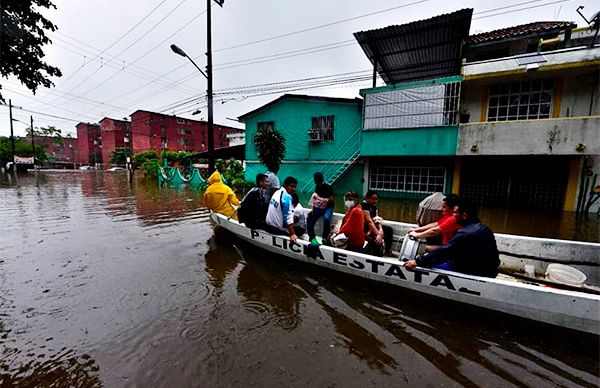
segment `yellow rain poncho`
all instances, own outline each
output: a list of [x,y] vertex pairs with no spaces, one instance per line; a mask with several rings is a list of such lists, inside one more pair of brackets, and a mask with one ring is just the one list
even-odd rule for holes
[[205,206],[214,212],[219,213],[237,220],[236,208],[233,206],[239,206],[240,202],[230,187],[222,183],[222,179],[219,172],[215,171],[208,179],[209,186],[205,192],[203,198]]

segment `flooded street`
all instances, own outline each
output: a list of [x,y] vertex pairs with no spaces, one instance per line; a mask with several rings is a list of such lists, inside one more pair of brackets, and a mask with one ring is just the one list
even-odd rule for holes
[[[313,386],[342,387],[392,386],[599,386],[599,337],[579,334],[440,301],[392,287],[378,285],[283,259],[253,248],[213,225],[197,191],[187,188],[159,188],[154,183],[137,180],[130,184],[125,174],[88,171],[46,172],[19,176],[18,182],[1,181],[0,199],[0,386],[149,387]],[[482,212],[482,218],[498,233],[525,233],[532,223],[540,226],[533,235],[598,241],[598,221],[590,220],[582,224],[565,215],[506,215],[502,219],[492,210]],[[410,222],[415,210],[384,204],[389,212],[381,215]]]

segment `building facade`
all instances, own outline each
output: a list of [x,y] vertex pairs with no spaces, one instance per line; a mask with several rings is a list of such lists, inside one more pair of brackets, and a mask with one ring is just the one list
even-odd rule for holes
[[[360,90],[365,100],[360,154],[365,160],[365,189],[375,189],[388,196],[417,199],[433,191],[454,192],[487,206],[574,211],[579,210],[594,186],[599,172],[600,134],[599,81],[600,46],[590,46],[592,32],[587,28],[579,29],[571,22],[550,22],[532,23],[468,37],[455,29],[457,18],[468,28],[470,21],[468,9],[424,21],[354,34],[387,86]],[[462,50],[452,52],[456,42],[461,42]],[[436,42],[430,47],[420,42],[429,42]],[[415,55],[401,58],[408,51]]]
[[[200,152],[208,150],[208,123],[204,121],[199,121],[153,112],[139,110],[131,114],[131,145],[134,153],[149,150],[157,150],[166,149],[178,151],[189,151]],[[231,127],[215,124],[213,133],[214,137],[214,149],[229,147],[229,134],[240,133],[239,129]]]
[[102,160],[104,164],[110,164],[110,160],[113,152],[118,148],[125,148],[129,146],[129,135],[131,127],[131,123],[127,121],[114,119],[106,117],[99,121],[102,142],[101,147]]
[[[361,112],[362,100],[287,94],[238,118],[246,124],[246,140],[251,139],[261,127],[271,127],[280,131],[284,136],[286,149],[284,160],[277,175],[282,183],[286,176],[293,176],[299,181],[298,190],[302,192],[313,191],[313,174],[318,171],[324,174],[326,181],[332,183],[336,193],[341,194],[348,190],[362,191],[363,162],[359,159],[360,144]],[[246,180],[254,182],[256,174],[266,172],[266,166],[259,162],[258,155],[254,142],[250,140],[246,142]]]
[[102,163],[102,159],[101,146],[102,146],[100,125],[88,123],[80,123],[76,125],[77,133],[77,142],[78,156],[77,163],[84,165],[94,165]]

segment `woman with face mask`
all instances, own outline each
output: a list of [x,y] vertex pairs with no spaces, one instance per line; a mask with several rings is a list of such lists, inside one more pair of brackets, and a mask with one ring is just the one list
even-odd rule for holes
[[340,234],[342,233],[346,235],[347,239],[347,245],[346,249],[357,252],[361,252],[365,241],[364,226],[364,217],[362,209],[360,205],[359,198],[357,194],[353,192],[347,192],[344,197],[344,203],[347,209],[340,230]]

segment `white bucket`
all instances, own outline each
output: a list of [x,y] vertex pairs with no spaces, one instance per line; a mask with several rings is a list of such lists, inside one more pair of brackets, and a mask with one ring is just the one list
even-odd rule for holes
[[549,265],[546,270],[546,279],[559,283],[577,287],[581,287],[585,282],[587,278],[584,273],[570,266],[559,264],[554,263]]

